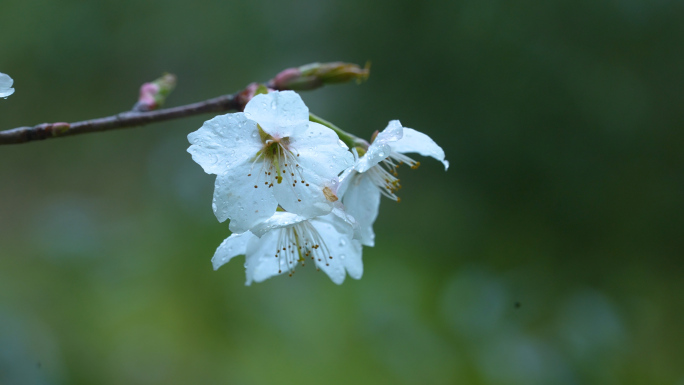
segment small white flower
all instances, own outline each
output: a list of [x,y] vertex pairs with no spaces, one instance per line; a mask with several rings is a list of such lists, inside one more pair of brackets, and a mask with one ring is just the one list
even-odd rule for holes
[[217,175],[213,203],[214,212],[221,223],[229,218],[231,231],[239,233],[246,231],[274,214],[278,205],[287,211],[309,218],[330,213],[334,203],[327,199],[324,190],[325,186],[353,163],[353,156],[332,130],[318,123],[309,122],[309,112],[299,95],[291,91],[284,91],[257,95],[246,106],[244,112],[221,115],[205,122],[200,129],[188,135],[191,146],[187,149],[194,159],[208,173]]
[[426,135],[410,128],[403,127],[398,120],[392,120],[383,131],[379,133],[369,146],[365,154],[349,169],[340,178],[340,187],[338,192],[342,199],[345,209],[357,221],[356,236],[364,246],[374,246],[374,234],[372,226],[377,217],[381,194],[396,201],[400,200],[395,193],[400,187],[395,168],[404,163],[415,169],[421,164],[404,154],[406,153],[416,153],[434,158],[442,162],[446,171],[449,166],[442,148]]
[[335,284],[341,284],[344,280],[347,272],[354,279],[360,279],[363,272],[361,243],[353,239],[353,226],[345,214],[336,209],[328,215],[309,219],[287,212],[277,212],[270,218],[249,231],[239,234],[234,233],[222,242],[211,259],[215,270],[228,262],[237,255],[246,255],[246,284],[261,282],[271,277],[286,273],[291,276],[300,263],[303,267],[307,261],[312,260],[317,269],[323,270]]
[[6,98],[11,95],[15,92],[14,88],[12,88],[13,83],[13,79],[11,77],[6,74],[2,73],[0,73],[0,97],[5,98]]

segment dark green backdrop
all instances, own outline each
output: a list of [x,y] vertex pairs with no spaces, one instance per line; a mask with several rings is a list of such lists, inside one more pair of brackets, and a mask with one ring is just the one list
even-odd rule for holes
[[233,92],[256,80],[265,81],[281,69],[314,61],[374,62],[370,79],[363,85],[332,86],[302,95],[312,111],[365,138],[394,119],[430,135],[443,147],[452,166],[446,174],[438,162],[422,159],[420,170],[401,169],[401,204],[384,199],[376,226],[377,246],[364,250],[365,277],[338,285],[305,267],[295,278],[280,277],[246,288],[241,257],[213,273],[209,259],[229,231],[211,212],[212,179],[186,153],[188,133],[197,129],[210,115],[144,127],[0,148],[0,384],[524,384],[684,384],[683,290],[684,104],[684,4],[676,0],[550,1],[459,0],[455,1],[150,1],[90,1],[2,0],[0,7],[0,70],[14,77],[16,93],[0,103],[0,128],[101,117],[131,108],[140,84],[168,71],[178,74],[178,86],[167,105],[179,105]]

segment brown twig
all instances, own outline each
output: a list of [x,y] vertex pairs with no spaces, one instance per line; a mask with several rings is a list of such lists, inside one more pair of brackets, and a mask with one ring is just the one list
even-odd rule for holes
[[127,111],[111,116],[72,123],[45,123],[30,127],[20,127],[0,132],[0,144],[16,144],[52,138],[138,126],[211,112],[220,112],[240,109],[239,94],[231,94],[187,105],[146,112]]
[[[224,112],[234,110],[242,110],[247,102],[255,92],[257,84],[253,82],[241,92],[222,96],[191,104],[171,108],[149,111],[127,111],[111,116],[72,123],[61,122],[57,123],[44,123],[30,127],[20,127],[0,132],[0,145],[7,144],[16,144],[52,138],[138,126],[213,112]],[[280,90],[298,88],[278,82],[280,74],[268,83],[269,88]],[[319,66],[335,64],[339,67],[332,67],[336,69],[343,65],[348,65],[344,63],[314,63]],[[308,89],[318,88],[325,83],[341,82],[340,81],[323,81]],[[320,77],[325,80],[325,73]],[[367,70],[364,74],[367,78]],[[283,73],[292,69],[281,72]]]

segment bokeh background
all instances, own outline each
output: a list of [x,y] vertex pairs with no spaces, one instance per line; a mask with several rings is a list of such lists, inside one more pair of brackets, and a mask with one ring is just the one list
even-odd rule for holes
[[684,108],[684,3],[672,0],[437,1],[383,0],[133,1],[2,0],[0,15],[0,70],[14,77],[16,93],[0,103],[0,129],[52,121],[74,121],[115,114],[134,105],[140,84],[168,71],[177,74],[180,82],[166,105],[175,106],[237,91],[252,81],[265,81],[282,69],[315,61],[373,62],[371,77],[367,83],[325,87],[302,95],[312,111],[365,138],[394,119],[428,134],[443,147],[452,166],[446,173],[438,162],[424,158],[419,170],[401,169],[401,204],[384,199],[376,226],[377,246],[364,249],[365,277],[338,285],[306,266],[293,278],[279,277],[246,288],[241,258],[214,272],[209,259],[228,233],[228,226],[217,222],[210,208],[214,181],[186,154],[186,136],[211,115],[142,127],[0,148],[0,384],[380,384],[684,384],[684,236]]

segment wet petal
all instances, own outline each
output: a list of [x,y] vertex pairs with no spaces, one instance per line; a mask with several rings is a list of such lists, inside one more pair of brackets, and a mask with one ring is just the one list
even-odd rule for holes
[[403,130],[404,128],[401,124],[399,120],[391,120],[386,128],[378,134],[373,142],[374,143],[382,144],[395,142],[399,140],[403,137]]
[[188,139],[191,144],[187,151],[192,155],[193,160],[203,168],[206,173],[219,175],[224,173],[237,164],[242,163],[254,157],[261,148],[262,144],[257,129],[256,122],[247,119],[243,113],[234,113],[217,116],[205,122],[201,128],[189,134]]
[[343,259],[343,262],[347,271],[351,278],[356,279],[360,279],[363,274],[362,251],[362,246],[360,242],[354,239],[353,239],[345,252],[346,258]]
[[311,122],[307,130],[300,135],[291,137],[291,142],[290,147],[295,155],[300,154],[296,158],[299,165],[326,180],[330,180],[337,176],[344,170],[350,167],[354,164],[354,157],[347,147],[339,141],[337,134],[329,128],[315,122]]
[[343,198],[350,184],[359,173],[354,170],[353,168],[349,168],[340,175],[338,179],[338,187],[337,194],[339,198]]
[[339,216],[334,214],[330,214],[325,216],[312,219],[311,223],[325,242],[327,248],[330,253],[327,260],[321,261],[316,260],[316,265],[329,276],[334,283],[341,284],[345,280],[347,270],[351,277],[357,279],[361,277],[363,270],[361,260],[361,245],[357,242],[353,241],[353,229],[349,223]]
[[246,285],[250,285],[253,282],[261,282],[271,277],[281,274],[279,271],[288,271],[285,267],[281,268],[280,265],[282,258],[276,258],[275,255],[279,233],[282,230],[274,230],[266,233],[260,238],[255,237],[251,239],[247,246],[246,256],[247,255],[245,266],[246,268]]
[[424,134],[413,129],[404,127],[403,137],[398,141],[391,143],[392,150],[399,153],[417,153],[424,156],[428,156],[442,162],[446,171],[449,166],[449,162],[445,160],[445,154],[442,148],[434,142],[431,138]]
[[273,191],[278,204],[288,211],[302,216],[308,218],[327,214],[332,210],[334,202],[328,200],[324,192],[327,183],[309,169],[303,168],[297,171],[293,177],[290,173],[283,173],[283,182],[274,184]]
[[307,219],[305,218],[290,212],[277,212],[269,218],[253,227],[250,231],[259,237],[263,236],[267,232],[272,230],[279,229],[285,227],[292,226]]
[[250,232],[247,232],[239,234],[233,234],[223,241],[216,251],[212,259],[213,268],[216,270],[223,265],[229,262],[234,257],[240,255],[246,255],[247,245],[250,240],[256,237]]
[[0,97],[5,98],[13,94],[15,90],[12,87],[13,83],[13,79],[8,75],[3,73],[0,73]]
[[374,236],[373,225],[378,215],[381,193],[378,188],[366,174],[357,174],[348,182],[348,187],[343,197],[343,202],[346,211],[356,220],[357,226],[355,230],[355,238],[359,240],[363,245],[370,246],[374,246]]
[[366,171],[388,157],[391,153],[392,149],[390,144],[402,138],[403,132],[403,128],[398,120],[392,120],[384,130],[378,134],[373,142],[367,150],[365,155],[359,159],[354,168],[357,172],[364,172]]
[[309,113],[308,108],[304,103],[298,94],[292,91],[278,91],[265,94],[261,94],[256,96],[247,103],[244,112],[247,117],[257,122],[265,132],[275,137],[283,138],[292,136],[304,131],[308,125]]
[[215,186],[213,201],[213,207],[215,215],[220,222],[230,219],[230,231],[240,233],[249,229],[258,223],[271,217],[276,211],[277,203],[273,195],[273,190],[268,188],[264,174],[257,170],[253,170],[251,163],[246,162],[235,166],[226,174],[217,176]]

